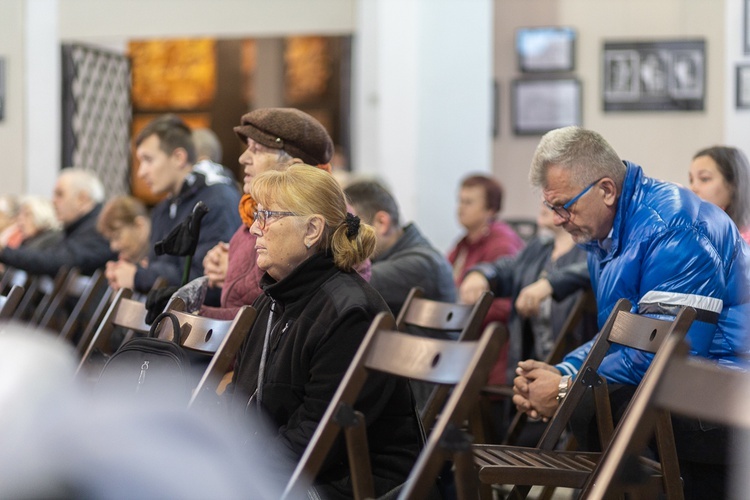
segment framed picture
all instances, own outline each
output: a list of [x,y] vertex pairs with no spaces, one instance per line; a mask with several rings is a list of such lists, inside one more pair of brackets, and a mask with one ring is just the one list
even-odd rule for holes
[[750,109],[750,64],[741,64],[736,66],[736,108],[741,109]]
[[518,135],[541,135],[553,129],[573,125],[582,125],[582,92],[580,80],[572,78],[559,78],[557,79],[521,79],[513,81],[512,96],[512,109],[514,133]]
[[680,40],[676,41],[631,42],[605,43],[603,55],[603,103],[604,111],[696,111],[704,109],[706,59],[705,58],[705,42],[701,40]]
[[575,64],[574,58],[576,33],[574,29],[569,27],[540,27],[536,28],[520,28],[516,30],[516,49],[520,72],[556,72],[573,71]]

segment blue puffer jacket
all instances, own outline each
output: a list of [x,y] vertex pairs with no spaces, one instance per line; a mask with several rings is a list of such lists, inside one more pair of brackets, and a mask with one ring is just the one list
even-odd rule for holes
[[[696,308],[698,316],[687,335],[693,354],[717,360],[724,364],[736,364],[739,356],[748,352],[750,308],[750,250],[729,217],[715,205],[703,202],[690,191],[673,184],[646,177],[639,166],[626,161],[627,171],[611,234],[611,245],[607,251],[597,242],[586,243],[591,281],[597,297],[599,327],[603,325],[618,299],[625,298],[633,302],[635,311],[657,317],[672,317],[675,306],[688,305]],[[611,383],[637,384],[642,378],[653,356],[640,351],[614,345],[601,364],[600,373]],[[591,347],[592,341],[569,353],[557,367],[564,374],[576,374]]]

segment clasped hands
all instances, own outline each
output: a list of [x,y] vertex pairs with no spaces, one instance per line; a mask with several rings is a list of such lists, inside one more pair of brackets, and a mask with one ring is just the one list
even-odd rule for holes
[[558,406],[557,397],[561,374],[555,367],[540,361],[533,360],[519,361],[513,385],[513,402],[518,410],[527,414],[530,418],[541,419],[546,422],[555,412]]

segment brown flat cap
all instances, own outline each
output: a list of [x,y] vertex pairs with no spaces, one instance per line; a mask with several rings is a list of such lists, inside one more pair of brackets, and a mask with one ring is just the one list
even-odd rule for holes
[[333,154],[333,142],[324,127],[314,118],[308,114],[294,108],[261,108],[248,113],[241,117],[241,125],[233,128],[243,142],[249,137],[258,143],[267,147],[284,150],[293,157],[301,159],[304,163],[312,165],[326,164],[330,161]]

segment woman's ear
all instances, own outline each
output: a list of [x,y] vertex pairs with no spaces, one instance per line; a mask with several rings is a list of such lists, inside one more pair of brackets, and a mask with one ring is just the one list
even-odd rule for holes
[[308,249],[316,245],[322,237],[325,227],[325,221],[323,217],[319,215],[313,215],[307,220],[306,229],[303,242]]

